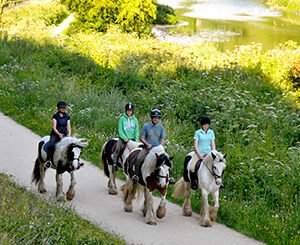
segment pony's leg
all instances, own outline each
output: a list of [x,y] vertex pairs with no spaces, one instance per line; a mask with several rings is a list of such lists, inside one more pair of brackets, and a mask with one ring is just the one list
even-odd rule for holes
[[135,197],[135,192],[133,183],[131,179],[128,179],[124,186],[123,190],[124,196],[123,200],[124,206],[124,211],[127,212],[132,212],[133,207],[132,205],[132,201]]
[[200,215],[200,222],[201,226],[206,227],[211,227],[211,223],[209,215],[209,209],[208,196],[208,192],[206,190],[202,189],[202,207]]
[[38,191],[41,193],[46,193],[47,191],[45,187],[45,181],[44,183],[45,173],[44,162],[39,161],[39,167],[40,175],[40,179],[38,183]]
[[146,189],[145,192],[145,205],[146,213],[145,215],[146,223],[152,225],[157,225],[154,213],[153,205],[154,203],[152,195],[152,193],[147,190],[149,189]]
[[191,183],[189,182],[185,182],[184,180],[184,198],[183,211],[183,215],[186,216],[192,216],[192,211],[190,198],[191,194]]
[[209,210],[210,216],[211,221],[216,221],[218,211],[219,207],[219,190],[215,191],[217,192],[212,193],[213,198],[213,202],[214,204],[212,208],[211,206]]
[[156,211],[156,217],[160,219],[164,217],[165,217],[166,213],[166,195],[164,195],[161,200],[157,210]]
[[56,180],[57,184],[56,191],[56,195],[57,201],[64,201],[65,199],[64,200],[63,185],[63,181],[62,174],[56,174]]
[[74,198],[75,194],[75,190],[74,188],[76,184],[75,175],[73,170],[71,173],[70,171],[70,175],[71,179],[69,188],[66,194],[67,200],[72,200]]
[[117,172],[112,169],[114,167],[111,165],[108,167],[110,172],[109,178],[108,187],[109,188],[108,193],[112,195],[117,195],[118,192],[117,191],[116,184],[115,179],[116,181],[116,176]]
[[146,192],[147,191],[145,187],[144,189],[144,201],[143,206],[141,210],[142,213],[145,218],[146,214],[146,207],[147,203],[146,196],[147,195]]

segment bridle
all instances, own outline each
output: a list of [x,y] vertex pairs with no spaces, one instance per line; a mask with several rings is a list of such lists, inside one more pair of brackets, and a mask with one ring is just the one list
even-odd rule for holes
[[222,178],[224,171],[223,171],[221,175],[217,175],[214,171],[213,169],[214,165],[214,162],[212,165],[212,169],[209,169],[209,168],[205,162],[204,163],[204,159],[202,162],[206,167],[211,174],[215,179],[215,180],[219,178]]

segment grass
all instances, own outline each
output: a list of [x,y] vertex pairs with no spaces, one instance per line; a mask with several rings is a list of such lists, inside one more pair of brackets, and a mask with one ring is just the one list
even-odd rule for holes
[[[162,121],[167,133],[167,152],[174,157],[174,178],[179,179],[182,174],[184,156],[192,149],[194,132],[198,127],[195,123],[195,119],[202,115],[209,115],[213,121],[212,127],[216,133],[217,148],[228,155],[228,163],[224,179],[226,188],[220,194],[220,215],[218,221],[250,236],[270,244],[299,244],[299,200],[300,144],[299,91],[295,85],[300,77],[295,66],[300,59],[300,47],[292,41],[280,45],[275,49],[265,52],[259,44],[237,47],[234,51],[222,53],[209,46],[199,46],[185,47],[161,43],[151,38],[138,39],[134,34],[124,34],[112,26],[108,33],[87,33],[71,31],[60,37],[52,37],[53,21],[67,14],[67,10],[60,4],[53,2],[13,9],[4,15],[0,42],[0,110],[40,135],[48,134],[50,130],[50,120],[58,100],[65,99],[70,105],[70,113],[74,133],[89,139],[89,146],[84,152],[83,157],[98,165],[101,146],[107,139],[116,136],[117,122],[126,101],[133,101],[137,106],[136,114],[141,125],[149,120],[149,111],[153,108],[161,108],[163,115]],[[199,211],[200,192],[193,195],[193,211]]]
[[79,217],[72,209],[60,204],[54,203],[46,203],[45,200],[38,197],[24,188],[17,185],[6,175],[0,173],[0,217],[1,221],[0,228],[0,243],[4,245],[9,244],[125,244],[125,242],[114,236],[102,231],[95,225]]

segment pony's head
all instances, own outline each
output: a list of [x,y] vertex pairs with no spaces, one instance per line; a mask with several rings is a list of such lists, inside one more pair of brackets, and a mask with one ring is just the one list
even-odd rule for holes
[[87,142],[83,142],[80,138],[77,142],[74,142],[69,145],[67,151],[67,157],[68,171],[74,171],[80,169],[80,167],[84,165],[85,164],[80,161],[81,149],[87,147]]
[[208,154],[206,158],[204,160],[205,163],[210,161],[211,163],[211,169],[208,168],[210,172],[213,176],[215,178],[215,182],[217,185],[221,185],[222,183],[222,178],[224,171],[226,167],[226,154],[223,154],[215,150],[214,150],[209,154]]
[[172,162],[173,157],[169,157],[166,153],[163,153],[159,155],[156,152],[156,160],[157,158],[156,165],[156,169],[155,167],[154,173],[156,177],[156,184],[161,188],[163,188],[167,186],[168,185],[173,165]]

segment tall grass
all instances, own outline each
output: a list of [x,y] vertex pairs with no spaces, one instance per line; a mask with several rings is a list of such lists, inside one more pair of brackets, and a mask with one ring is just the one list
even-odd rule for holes
[[[174,165],[174,177],[179,178],[182,173],[184,156],[192,149],[194,132],[198,127],[194,122],[200,115],[208,115],[213,118],[212,128],[216,131],[217,149],[228,154],[228,164],[225,175],[225,189],[221,191],[221,204],[219,221],[257,239],[273,244],[297,244],[299,240],[299,161],[300,151],[299,138],[300,132],[299,105],[299,92],[293,83],[297,77],[290,78],[291,71],[300,58],[300,47],[292,41],[278,46],[275,50],[264,52],[260,44],[237,47],[234,51],[222,53],[209,46],[182,47],[170,44],[163,44],[151,38],[137,39],[135,35],[123,34],[113,27],[106,34],[94,33],[70,32],[65,36],[53,37],[48,19],[53,18],[45,9],[54,8],[57,15],[62,16],[67,12],[61,5],[53,3],[46,3],[29,10],[27,6],[8,12],[3,19],[5,24],[1,34],[0,57],[0,107],[2,111],[41,135],[48,134],[50,130],[50,120],[58,100],[63,99],[70,103],[70,113],[74,132],[90,140],[89,148],[84,152],[84,157],[98,165],[100,154],[100,149],[104,141],[116,135],[118,116],[122,113],[125,102],[130,100],[136,104],[136,113],[141,125],[149,120],[149,111],[153,108],[161,108],[163,115],[162,121],[167,133],[167,153],[175,156]],[[193,197],[193,206],[195,211],[199,210],[200,193],[196,192]],[[31,11],[30,19],[25,15],[21,19],[19,12]],[[39,22],[41,15],[44,21]]]

